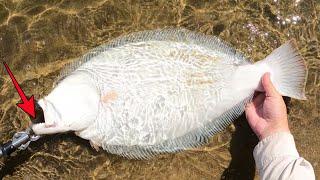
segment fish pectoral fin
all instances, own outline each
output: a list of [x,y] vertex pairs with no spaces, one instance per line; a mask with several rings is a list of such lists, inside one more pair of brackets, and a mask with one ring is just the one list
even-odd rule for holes
[[103,103],[107,103],[115,101],[118,97],[118,93],[116,91],[112,90],[113,91],[109,91],[104,94],[101,98],[101,99]]
[[70,131],[70,130],[71,129],[66,126],[61,126],[56,124],[52,125],[49,126],[44,123],[37,123],[39,124],[34,124],[32,127],[32,131],[33,129],[34,133],[39,135],[44,134],[50,134],[61,133],[65,132]]
[[100,146],[96,143],[95,142],[90,140],[90,144],[92,148],[93,148],[98,152],[100,148]]

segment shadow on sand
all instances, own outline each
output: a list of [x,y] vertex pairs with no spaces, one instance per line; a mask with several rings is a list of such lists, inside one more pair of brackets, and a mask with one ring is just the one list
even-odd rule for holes
[[242,179],[249,180],[254,179],[255,173],[255,164],[252,152],[255,146],[258,142],[258,139],[249,126],[247,122],[244,114],[236,120],[234,122],[236,129],[232,136],[230,144],[230,148],[229,150],[232,158],[228,168],[224,170],[224,171],[221,177],[222,180],[229,180],[238,179],[236,180]]

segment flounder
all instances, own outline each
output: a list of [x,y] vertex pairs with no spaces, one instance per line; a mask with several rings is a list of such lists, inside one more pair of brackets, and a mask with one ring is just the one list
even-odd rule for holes
[[291,40],[272,52],[269,56],[257,63],[253,63],[231,47],[218,38],[201,34],[184,29],[163,29],[135,33],[118,38],[89,52],[73,65],[49,95],[41,99],[38,103],[44,110],[45,123],[34,124],[32,128],[36,134],[49,134],[73,131],[79,136],[90,141],[94,147],[101,147],[111,153],[127,157],[140,159],[149,158],[159,153],[176,152],[201,145],[206,143],[210,137],[226,128],[231,122],[243,113],[246,103],[251,101],[254,91],[264,91],[259,82],[264,73],[270,72],[272,81],[276,88],[282,95],[300,99],[305,99],[306,66],[296,47],[295,42]]

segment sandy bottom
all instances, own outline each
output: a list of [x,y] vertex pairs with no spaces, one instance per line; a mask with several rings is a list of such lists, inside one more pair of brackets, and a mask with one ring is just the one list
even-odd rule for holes
[[[256,61],[261,59],[285,41],[293,38],[297,39],[298,46],[308,65],[308,75],[306,91],[308,101],[288,100],[290,124],[300,154],[312,163],[317,175],[320,176],[320,122],[319,118],[320,100],[319,94],[320,84],[320,54],[319,50],[320,30],[320,2],[315,0],[287,1],[270,1],[265,3],[236,1],[219,1],[185,0],[169,1],[129,0],[125,1],[111,0],[100,1],[96,0],[80,0],[76,2],[72,0],[46,0],[42,1],[2,0],[0,4],[0,60],[8,63],[27,95],[34,94],[37,98],[42,97],[51,91],[54,83],[64,65],[72,61],[92,48],[104,43],[115,37],[137,31],[172,26],[178,26],[212,35],[219,36],[249,57]],[[252,179],[257,178],[252,153],[257,140],[246,122],[245,118],[241,117],[223,132],[213,137],[209,144],[200,148],[175,154],[162,155],[150,160],[129,160],[101,151],[97,152],[91,148],[88,142],[70,134],[48,136],[30,145],[28,150],[19,152],[13,157],[0,160],[0,177],[7,179],[170,179]],[[28,125],[28,117],[15,106],[19,98],[6,74],[1,68],[0,75],[0,142],[8,141],[16,131],[22,130]]]

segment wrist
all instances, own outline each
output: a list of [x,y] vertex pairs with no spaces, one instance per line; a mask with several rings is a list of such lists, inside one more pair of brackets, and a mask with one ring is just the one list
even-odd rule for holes
[[263,131],[259,136],[258,134],[258,137],[260,141],[268,137],[277,133],[286,132],[286,133],[290,133],[290,131],[288,127],[284,127],[280,128],[278,127],[276,128],[272,127],[274,128],[267,129]]

